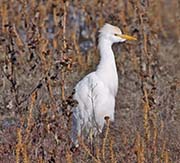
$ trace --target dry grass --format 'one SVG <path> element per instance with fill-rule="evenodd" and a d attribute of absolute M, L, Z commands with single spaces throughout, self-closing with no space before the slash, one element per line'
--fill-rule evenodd
<path fill-rule="evenodd" d="M 127 163 L 137 162 L 142 163 L 175 163 L 180 161 L 179 153 L 180 149 L 179 142 L 180 114 L 179 110 L 180 86 L 179 64 L 180 60 L 179 53 L 180 25 L 179 4 L 178 0 L 170 1 L 155 0 L 147 1 L 120 1 L 114 0 L 110 1 L 60 1 L 51 0 L 43 1 L 26 1 L 0 0 L 0 7 L 0 158 L 4 163 L 9 162 L 37 162 L 41 163 L 52 162 L 81 162 L 114 163 L 118 162 Z M 97 36 L 97 30 L 106 22 L 120 26 L 124 32 L 132 34 L 138 38 L 138 43 L 128 43 L 121 45 L 121 55 L 116 56 L 120 84 L 119 93 L 116 100 L 116 119 L 113 125 L 108 119 L 105 130 L 93 147 L 80 137 L 81 145 L 77 154 L 70 151 L 71 142 L 69 138 L 71 123 L 71 108 L 77 103 L 71 99 L 74 85 L 83 76 L 95 68 L 99 58 L 96 44 Z M 120 53 L 118 46 L 113 47 L 116 54 Z"/>

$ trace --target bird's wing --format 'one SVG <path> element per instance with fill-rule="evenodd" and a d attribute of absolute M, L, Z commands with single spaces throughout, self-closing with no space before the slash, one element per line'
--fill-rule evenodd
<path fill-rule="evenodd" d="M 83 121 L 80 123 L 85 123 L 93 118 L 102 126 L 104 123 L 104 118 L 105 116 L 109 116 L 111 120 L 114 120 L 114 106 L 115 100 L 111 93 L 110 92 L 107 86 L 105 86 L 103 82 L 99 79 L 95 72 L 91 73 L 85 77 L 76 85 L 75 90 L 76 91 L 74 97 L 78 102 L 78 105 L 74 112 L 76 113 L 73 113 L 79 116 L 77 117 Z"/>
<path fill-rule="evenodd" d="M 76 85 L 75 90 L 74 99 L 78 101 L 78 105 L 74 108 L 73 107 L 73 111 L 72 122 L 73 120 L 71 138 L 74 144 L 78 146 L 78 136 L 80 136 L 82 132 L 87 135 L 92 131 L 95 136 L 97 132 L 101 132 L 105 122 L 104 118 L 106 117 L 104 116 L 109 116 L 112 121 L 114 120 L 114 111 L 115 101 L 114 97 L 110 92 L 108 88 L 98 77 L 95 72 L 93 72 L 86 76 Z"/>

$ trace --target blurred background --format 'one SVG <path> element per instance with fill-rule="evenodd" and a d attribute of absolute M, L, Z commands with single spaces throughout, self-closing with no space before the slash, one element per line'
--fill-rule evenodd
<path fill-rule="evenodd" d="M 180 48 L 180 2 L 176 0 L 171 1 L 167 0 L 94 0 L 90 1 L 84 0 L 63 1 L 59 0 L 0 0 L 0 162 L 4 163 L 17 162 L 45 162 L 49 163 L 70 162 L 108 162 L 129 163 L 180 163 Z M 97 46 L 98 36 L 98 31 L 105 23 L 109 23 L 120 27 L 124 33 L 137 37 L 139 41 L 113 45 L 119 78 L 119 89 L 116 101 L 116 108 L 115 121 L 111 126 L 105 146 L 103 145 L 104 133 L 99 139 L 99 144 L 94 146 L 94 151 L 87 142 L 83 142 L 77 154 L 70 151 L 70 140 L 71 114 L 73 102 L 71 95 L 75 84 L 85 75 L 95 69 L 99 59 L 99 54 Z"/>

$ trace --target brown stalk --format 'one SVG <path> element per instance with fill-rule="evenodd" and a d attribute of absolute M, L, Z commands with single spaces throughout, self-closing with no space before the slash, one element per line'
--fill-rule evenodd
<path fill-rule="evenodd" d="M 100 163 L 100 160 L 93 155 L 90 150 L 86 145 L 82 139 L 82 138 L 79 137 L 78 139 L 82 147 L 85 151 L 96 163 Z"/>
<path fill-rule="evenodd" d="M 19 163 L 20 161 L 20 155 L 22 147 L 22 138 L 21 129 L 19 128 L 17 128 L 17 142 L 18 142 L 16 146 L 16 163 Z"/>
<path fill-rule="evenodd" d="M 54 25 L 57 26 L 58 25 L 57 12 L 57 8 L 55 6 L 53 9 L 53 15 Z"/>
<path fill-rule="evenodd" d="M 66 152 L 66 162 L 69 163 L 73 163 L 72 153 L 68 150 Z"/>
<path fill-rule="evenodd" d="M 6 25 L 8 25 L 8 17 L 7 4 L 6 3 L 2 3 L 1 6 L 1 11 L 2 25 L 2 29 L 3 33 L 6 33 L 7 32 L 7 28 Z"/>
<path fill-rule="evenodd" d="M 149 112 L 150 108 L 149 103 L 148 96 L 146 88 L 143 89 L 144 93 L 145 100 L 143 108 L 144 110 L 144 121 L 145 135 L 147 142 L 148 142 L 150 138 L 150 133 L 149 124 L 148 120 L 149 122 Z"/>
<path fill-rule="evenodd" d="M 31 128 L 32 128 L 33 113 L 33 111 L 34 107 L 36 98 L 36 92 L 35 92 L 31 95 L 31 99 L 29 108 L 29 112 L 27 120 L 27 126 L 26 131 L 25 142 L 26 144 L 29 137 Z"/>
<path fill-rule="evenodd" d="M 69 4 L 68 2 L 64 2 L 64 6 L 63 7 L 64 11 L 63 22 L 63 51 L 66 51 L 67 47 L 66 40 L 66 22 L 67 12 L 67 8 Z M 61 74 L 61 96 L 62 100 L 65 100 L 65 73 L 63 68 L 62 67 Z M 62 52 L 61 57 L 61 59 L 64 59 L 64 52 Z"/>
<path fill-rule="evenodd" d="M 156 114 L 154 114 L 153 125 L 153 163 L 157 163 L 157 139 L 158 135 L 157 122 L 157 118 Z"/>
<path fill-rule="evenodd" d="M 27 147 L 26 144 L 23 144 L 22 149 L 23 159 L 23 163 L 29 163 L 29 159 L 27 151 Z"/>
<path fill-rule="evenodd" d="M 116 163 L 117 161 L 115 157 L 114 151 L 113 148 L 113 143 L 114 143 L 111 137 L 110 142 L 110 146 L 109 147 L 110 153 L 110 157 L 111 163 Z"/>
<path fill-rule="evenodd" d="M 82 67 L 83 63 L 82 60 L 82 56 L 80 52 L 79 46 L 77 40 L 75 32 L 73 35 L 72 33 L 72 37 L 74 46 L 76 53 L 75 58 L 76 56 L 78 64 Z M 73 54 L 73 56 L 74 56 L 74 55 Z"/>
<path fill-rule="evenodd" d="M 13 31 L 16 37 L 15 38 L 16 42 L 18 46 L 19 47 L 23 47 L 23 45 L 24 45 L 22 40 L 16 29 L 15 25 L 13 25 Z"/>
<path fill-rule="evenodd" d="M 143 140 L 140 135 L 141 134 L 137 133 L 136 144 L 135 146 L 137 154 L 137 162 L 140 163 L 144 163 L 145 159 L 144 154 L 144 144 Z"/>
<path fill-rule="evenodd" d="M 96 154 L 97 160 L 100 160 L 100 150 L 98 146 L 95 147 L 96 151 Z"/>
<path fill-rule="evenodd" d="M 169 154 L 167 150 L 166 149 L 166 141 L 164 141 L 163 144 L 161 155 L 161 163 L 169 163 Z"/>
<path fill-rule="evenodd" d="M 44 71 L 45 75 L 49 69 L 48 68 L 48 64 L 45 56 L 47 51 L 47 46 L 49 42 L 47 39 L 43 38 L 41 38 L 40 44 L 41 48 L 40 53 L 39 53 L 41 61 L 42 61 Z"/>

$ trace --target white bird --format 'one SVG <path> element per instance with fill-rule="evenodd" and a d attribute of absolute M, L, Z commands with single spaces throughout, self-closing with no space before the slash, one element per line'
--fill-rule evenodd
<path fill-rule="evenodd" d="M 136 38 L 134 37 L 122 34 L 121 30 L 117 27 L 109 24 L 105 24 L 100 30 L 99 41 L 98 47 L 100 51 L 100 61 L 97 67 L 96 71 L 92 72 L 84 77 L 75 87 L 75 93 L 73 97 L 79 104 L 73 109 L 71 139 L 76 148 L 79 146 L 78 139 L 80 136 L 87 137 L 91 132 L 94 136 L 98 133 L 101 133 L 105 122 L 105 117 L 109 117 L 110 121 L 114 121 L 115 105 L 115 98 L 117 93 L 118 87 L 118 78 L 116 65 L 114 55 L 112 48 L 112 43 L 123 42 L 126 40 L 136 40 Z"/>

